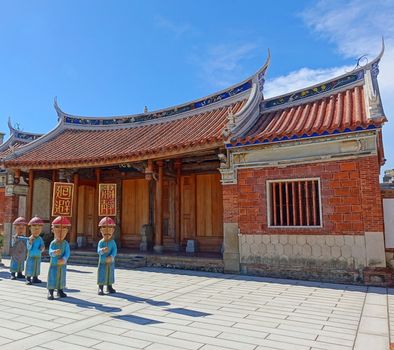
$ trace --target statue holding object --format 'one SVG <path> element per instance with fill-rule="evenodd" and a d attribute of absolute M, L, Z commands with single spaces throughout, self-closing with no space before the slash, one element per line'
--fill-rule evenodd
<path fill-rule="evenodd" d="M 11 256 L 10 268 L 11 278 L 13 280 L 20 278 L 24 279 L 23 271 L 25 266 L 25 262 L 27 255 L 27 243 L 28 237 L 26 237 L 27 223 L 26 219 L 22 217 L 18 217 L 13 223 L 15 233 L 12 239 Z"/>
<path fill-rule="evenodd" d="M 115 281 L 115 257 L 117 253 L 117 247 L 113 237 L 116 225 L 114 220 L 109 217 L 104 217 L 99 223 L 100 231 L 103 237 L 98 243 L 97 252 L 99 255 L 98 274 L 97 278 L 98 290 L 98 295 L 104 295 L 104 286 L 107 286 L 107 293 L 116 293 L 112 286 Z"/>
<path fill-rule="evenodd" d="M 26 284 L 30 285 L 33 283 L 41 283 L 41 280 L 37 279 L 40 274 L 41 256 L 43 251 L 45 250 L 45 245 L 43 240 L 40 236 L 44 225 L 44 221 L 36 215 L 29 221 L 28 225 L 30 229 L 31 235 L 27 241 L 27 257 L 25 273 L 26 277 Z"/>
<path fill-rule="evenodd" d="M 50 263 L 48 274 L 48 280 L 47 284 L 48 294 L 48 300 L 54 300 L 54 290 L 57 289 L 57 297 L 62 298 L 67 297 L 63 290 L 66 284 L 66 267 L 67 261 L 70 256 L 70 248 L 69 243 L 65 240 L 68 230 L 71 225 L 70 221 L 65 217 L 59 216 L 52 221 L 52 229 L 55 239 L 51 242 L 49 247 Z"/>

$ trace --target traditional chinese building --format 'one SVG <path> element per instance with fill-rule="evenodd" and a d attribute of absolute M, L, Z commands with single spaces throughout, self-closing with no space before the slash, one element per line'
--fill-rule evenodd
<path fill-rule="evenodd" d="M 11 155 L 18 148 L 40 137 L 41 135 L 20 130 L 12 126 L 11 120 L 8 121 L 9 133 L 9 138 L 3 143 L 4 134 L 0 132 L 0 232 L 4 230 L 3 224 L 6 222 L 12 222 L 12 218 L 7 217 L 11 212 L 12 215 L 19 212 L 24 215 L 26 206 L 27 185 L 24 181 L 22 176 L 22 183 L 19 183 L 19 173 L 16 171 L 17 180 L 14 179 L 15 172 L 8 172 L 2 164 L 2 160 L 7 156 Z M 12 197 L 15 192 L 20 194 L 19 202 L 17 203 L 10 200 L 6 201 L 6 196 Z M 7 205 L 12 205 L 17 206 L 12 209 L 7 207 Z M 8 240 L 4 243 L 9 244 Z"/>
<path fill-rule="evenodd" d="M 227 89 L 197 100 L 158 111 L 132 115 L 109 117 L 85 117 L 65 113 L 54 101 L 59 123 L 54 130 L 5 157 L 4 165 L 13 174 L 29 179 L 27 217 L 34 213 L 50 220 L 52 183 L 59 181 L 74 183 L 73 212 L 70 240 L 73 244 L 81 235 L 91 244 L 98 241 L 97 230 L 98 189 L 100 184 L 116 184 L 116 220 L 119 224 L 117 238 L 122 247 L 138 250 L 141 239 L 141 230 L 151 227 L 154 232 L 154 248 L 155 252 L 184 250 L 188 241 L 193 241 L 199 252 L 222 252 L 226 271 L 290 277 L 326 279 L 340 281 L 366 281 L 373 272 L 386 267 L 383 227 L 382 201 L 379 186 L 380 168 L 384 161 L 382 141 L 382 125 L 386 120 L 381 103 L 377 79 L 380 54 L 375 60 L 350 72 L 325 82 L 273 98 L 263 99 L 264 76 L 270 60 L 253 76 Z"/>

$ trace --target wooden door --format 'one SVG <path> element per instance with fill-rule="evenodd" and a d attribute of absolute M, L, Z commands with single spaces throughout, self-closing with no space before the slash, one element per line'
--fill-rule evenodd
<path fill-rule="evenodd" d="M 196 205 L 195 201 L 196 195 L 195 191 L 196 189 L 196 178 L 195 174 L 190 176 L 182 176 L 181 179 L 181 240 L 184 244 L 187 239 L 195 239 L 196 229 L 196 211 Z"/>
<path fill-rule="evenodd" d="M 183 244 L 188 239 L 193 239 L 197 240 L 198 248 L 201 251 L 214 251 L 219 252 L 223 241 L 223 210 L 222 187 L 220 180 L 220 174 L 198 174 L 189 176 L 182 176 L 181 183 L 182 194 L 181 203 L 181 237 Z"/>
<path fill-rule="evenodd" d="M 165 180 L 163 184 L 163 238 L 167 243 L 171 242 L 175 242 L 175 196 L 176 182 L 173 180 Z"/>
<path fill-rule="evenodd" d="M 139 248 L 140 238 L 140 233 L 142 225 L 149 223 L 149 183 L 144 179 L 130 179 L 128 180 L 123 180 L 122 185 L 122 209 L 121 232 L 121 236 L 122 246 L 135 249 Z"/>
<path fill-rule="evenodd" d="M 198 240 L 200 250 L 205 251 L 220 251 L 221 246 L 223 239 L 223 210 L 222 187 L 220 180 L 220 174 L 206 174 L 202 175 L 197 175 L 196 184 L 196 233 Z"/>
<path fill-rule="evenodd" d="M 97 241 L 99 237 L 97 236 L 98 230 L 94 226 L 94 215 L 98 215 L 95 206 L 95 193 L 96 191 L 94 186 L 84 185 L 78 186 L 78 201 L 77 232 L 77 236 L 82 236 L 86 237 L 88 243 L 90 244 L 94 241 Z"/>

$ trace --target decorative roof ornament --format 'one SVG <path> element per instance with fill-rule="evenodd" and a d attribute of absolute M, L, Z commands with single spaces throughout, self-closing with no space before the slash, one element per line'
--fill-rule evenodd
<path fill-rule="evenodd" d="M 260 92 L 263 93 L 264 86 L 265 80 L 265 74 L 269 66 L 271 57 L 270 53 L 270 49 L 268 49 L 268 53 L 267 58 L 265 63 L 258 73 L 257 72 L 258 87 Z"/>
<path fill-rule="evenodd" d="M 147 114 L 148 112 L 148 108 L 145 104 L 144 110 L 144 114 Z"/>
<path fill-rule="evenodd" d="M 232 105 L 228 107 L 227 116 L 227 123 L 225 127 L 222 131 L 222 136 L 223 136 L 225 140 L 228 140 L 231 134 L 232 130 L 236 125 L 236 117 L 234 114 Z"/>
<path fill-rule="evenodd" d="M 385 118 L 378 85 L 377 77 L 379 73 L 379 63 L 384 53 L 385 48 L 384 39 L 382 36 L 382 45 L 381 50 L 378 56 L 370 63 L 365 66 L 365 98 L 367 114 L 370 119 L 374 119 Z"/>

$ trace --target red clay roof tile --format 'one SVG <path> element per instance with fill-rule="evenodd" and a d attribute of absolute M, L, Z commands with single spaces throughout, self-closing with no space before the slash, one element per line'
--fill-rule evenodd
<path fill-rule="evenodd" d="M 23 166 L 48 165 L 78 163 L 97 163 L 109 160 L 116 160 L 121 161 L 152 154 L 159 155 L 174 149 L 178 150 L 188 147 L 197 145 L 203 149 L 212 147 L 213 142 L 223 144 L 222 130 L 226 124 L 228 111 L 231 105 L 233 113 L 239 112 L 246 102 L 245 99 L 234 104 L 186 117 L 160 123 L 148 124 L 126 128 L 105 128 L 101 130 L 77 129 L 66 129 L 54 138 L 13 159 L 6 161 L 7 166 Z"/>
<path fill-rule="evenodd" d="M 365 110 L 364 94 L 362 86 L 356 86 L 345 91 L 339 92 L 323 98 L 313 101 L 294 106 L 285 107 L 282 109 L 263 112 L 255 124 L 245 137 L 236 139 L 232 144 L 239 144 L 252 143 L 258 141 L 270 141 L 298 136 L 317 134 L 319 135 L 325 132 L 332 133 L 335 131 L 355 130 L 359 127 L 366 128 L 371 125 L 379 126 L 386 120 L 384 116 L 380 119 L 368 119 Z"/>

